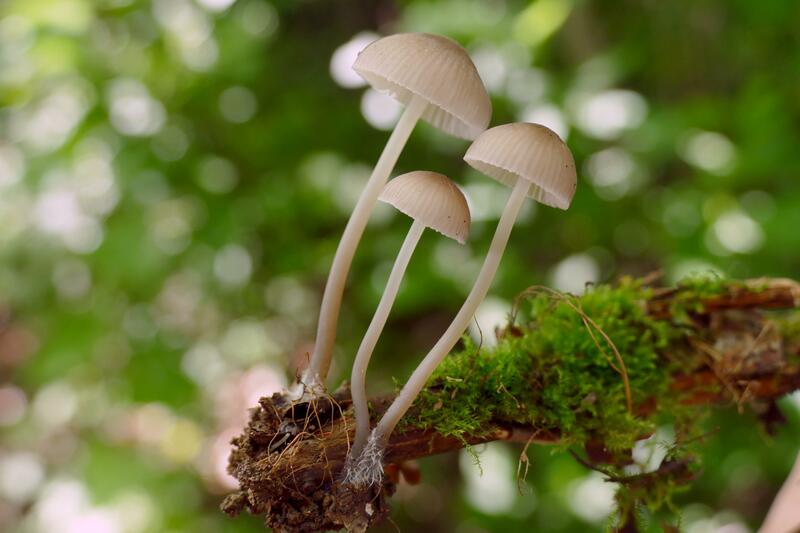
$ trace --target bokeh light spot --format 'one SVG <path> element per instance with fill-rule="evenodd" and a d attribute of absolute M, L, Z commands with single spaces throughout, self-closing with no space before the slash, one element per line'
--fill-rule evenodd
<path fill-rule="evenodd" d="M 240 25 L 245 32 L 255 37 L 267 37 L 273 34 L 277 30 L 279 22 L 278 14 L 275 8 L 270 2 L 259 0 L 240 1 L 237 5 L 237 18 Z"/>
<path fill-rule="evenodd" d="M 199 4 L 208 10 L 212 12 L 220 12 L 224 11 L 232 6 L 236 0 L 197 0 Z"/>
<path fill-rule="evenodd" d="M 569 292 L 575 294 L 584 294 L 587 283 L 595 283 L 599 281 L 600 273 L 600 267 L 596 259 L 587 253 L 582 253 L 569 256 L 558 263 L 551 271 L 549 276 L 551 285 L 558 290 Z"/>
<path fill-rule="evenodd" d="M 608 140 L 615 139 L 626 130 L 635 128 L 642 124 L 647 114 L 647 104 L 643 97 L 638 93 L 628 90 L 613 89 L 601 92 L 581 98 L 574 113 L 575 121 L 579 128 L 588 135 L 599 139 Z"/>
<path fill-rule="evenodd" d="M 252 260 L 246 249 L 239 245 L 232 244 L 226 246 L 218 252 L 214 260 L 214 272 L 216 276 L 223 285 L 233 288 L 241 287 L 249 281 L 252 270 Z"/>
<path fill-rule="evenodd" d="M 45 476 L 45 470 L 41 461 L 34 453 L 21 451 L 7 454 L 0 456 L 0 495 L 13 502 L 21 503 L 27 501 L 32 497 L 43 481 Z"/>
<path fill-rule="evenodd" d="M 131 79 L 118 79 L 111 83 L 107 92 L 109 103 L 111 124 L 121 133 L 132 136 L 149 136 L 158 132 L 164 123 L 166 114 L 163 105 L 152 97 L 147 89 L 141 82 Z"/>
<path fill-rule="evenodd" d="M 258 103 L 256 98 L 252 91 L 245 87 L 241 86 L 235 86 L 226 89 L 222 92 L 219 98 L 219 109 L 225 119 L 236 124 L 244 123 L 250 120 L 255 114 L 258 108 Z"/>
<path fill-rule="evenodd" d="M 600 198 L 610 201 L 617 200 L 626 195 L 632 188 L 636 165 L 631 155 L 621 148 L 613 147 L 605 149 L 590 156 L 586 164 L 586 174 L 590 179 L 595 191 Z"/>
<path fill-rule="evenodd" d="M 475 458 L 468 452 L 462 449 L 459 453 L 459 466 L 465 484 L 464 491 L 465 497 L 471 506 L 485 514 L 498 515 L 506 513 L 512 509 L 517 498 L 517 487 L 514 478 L 514 463 L 508 451 L 501 443 L 494 442 L 487 444 L 484 451 L 480 453 L 480 465 L 476 463 Z"/>
<path fill-rule="evenodd" d="M 511 310 L 511 306 L 509 302 L 497 297 L 488 296 L 481 304 L 476 311 L 472 321 L 470 321 L 469 330 L 470 335 L 477 345 L 489 348 L 495 347 L 498 341 L 496 333 L 498 328 L 503 327 L 508 321 L 508 317 Z"/>
<path fill-rule="evenodd" d="M 361 112 L 367 122 L 376 129 L 383 130 L 389 130 L 393 128 L 400 116 L 402 109 L 402 105 L 388 94 L 382 93 L 370 88 L 364 92 L 361 102 Z"/>
<path fill-rule="evenodd" d="M 329 68 L 331 76 L 336 83 L 341 86 L 347 88 L 356 88 L 366 86 L 367 82 L 351 68 L 361 50 L 380 37 L 376 34 L 371 32 L 362 32 L 357 34 L 350 40 L 337 48 L 332 55 Z"/>
<path fill-rule="evenodd" d="M 727 174 L 732 170 L 736 154 L 736 150 L 733 144 L 727 137 L 717 132 L 699 131 L 692 131 L 685 134 L 678 147 L 678 153 L 686 162 L 711 173 L 720 175 Z"/>
<path fill-rule="evenodd" d="M 238 183 L 239 177 L 235 166 L 229 160 L 215 156 L 208 156 L 200 161 L 196 175 L 196 179 L 199 185 L 206 191 L 216 194 L 224 194 L 232 191 Z"/>
<path fill-rule="evenodd" d="M 748 215 L 739 209 L 722 214 L 713 224 L 713 234 L 717 241 L 726 251 L 741 254 L 746 254 L 754 252 L 763 244 L 764 234 L 760 225 Z"/>
<path fill-rule="evenodd" d="M 567 503 L 574 514 L 589 523 L 599 524 L 607 519 L 614 509 L 614 495 L 616 488 L 616 484 L 607 482 L 602 474 L 594 472 L 581 479 L 573 481 L 567 488 Z"/>

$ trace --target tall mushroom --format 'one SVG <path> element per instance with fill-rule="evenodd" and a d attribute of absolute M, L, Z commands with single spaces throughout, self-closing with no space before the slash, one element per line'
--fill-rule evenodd
<path fill-rule="evenodd" d="M 356 421 L 356 435 L 351 451 L 351 457 L 358 457 L 369 435 L 369 416 L 365 385 L 366 370 L 376 344 L 385 324 L 412 254 L 425 228 L 430 228 L 464 245 L 469 232 L 470 214 L 466 199 L 458 187 L 444 175 L 427 171 L 415 171 L 396 177 L 385 186 L 379 198 L 414 219 L 395 261 L 379 304 L 358 350 L 352 370 L 351 383 L 352 398 Z"/>
<path fill-rule="evenodd" d="M 546 205 L 567 210 L 576 189 L 577 179 L 573 157 L 569 149 L 553 131 L 541 125 L 526 123 L 513 123 L 492 128 L 480 135 L 469 148 L 464 159 L 470 165 L 513 189 L 501 217 L 486 258 L 473 287 L 462 307 L 447 330 L 415 370 L 376 427 L 370 439 L 370 446 L 380 450 L 400 419 L 409 408 L 437 366 L 457 342 L 466 329 L 476 310 L 485 297 L 496 272 L 512 228 L 526 196 Z M 374 472 L 379 465 L 363 465 Z M 380 457 L 380 454 L 365 452 L 364 456 Z"/>
<path fill-rule="evenodd" d="M 313 391 L 320 388 L 329 370 L 334 343 L 339 311 L 347 277 L 355 251 L 377 198 L 415 125 L 420 118 L 452 135 L 469 140 L 473 139 L 487 128 L 491 114 L 491 102 L 474 65 L 465 50 L 453 40 L 440 36 L 421 33 L 409 33 L 389 36 L 378 40 L 368 46 L 360 53 L 353 66 L 354 70 L 376 89 L 389 94 L 406 106 L 405 110 L 388 141 L 350 217 L 335 255 L 322 300 L 315 346 L 309 366 L 300 381 Z"/>

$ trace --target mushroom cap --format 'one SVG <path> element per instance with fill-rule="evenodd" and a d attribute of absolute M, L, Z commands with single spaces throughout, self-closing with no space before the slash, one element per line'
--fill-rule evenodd
<path fill-rule="evenodd" d="M 464 48 L 454 41 L 446 37 L 424 33 L 400 33 L 376 40 L 361 51 L 352 68 L 378 91 L 388 93 L 406 106 L 416 94 L 428 102 L 422 115 L 424 120 L 452 135 L 469 140 L 474 139 L 487 128 L 491 117 L 491 102 L 475 66 Z"/>
<path fill-rule="evenodd" d="M 543 125 L 528 123 L 512 123 L 491 128 L 480 135 L 467 150 L 464 159 L 468 164 L 505 185 L 513 187 L 520 178 L 532 183 L 528 196 L 539 202 L 549 206 L 565 209 L 569 207 L 577 186 L 576 166 L 571 151 L 556 133 Z"/>
<path fill-rule="evenodd" d="M 392 205 L 400 211 L 434 230 L 463 244 L 468 237 L 471 218 L 466 198 L 459 188 L 447 177 L 439 173 L 427 171 L 414 171 L 399 176 L 389 181 L 379 196 L 379 200 Z"/>

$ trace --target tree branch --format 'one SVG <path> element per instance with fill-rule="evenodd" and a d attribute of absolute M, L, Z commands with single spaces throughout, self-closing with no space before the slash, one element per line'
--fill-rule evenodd
<path fill-rule="evenodd" d="M 261 400 L 243 434 L 234 441 L 229 470 L 240 482 L 241 490 L 227 498 L 222 508 L 231 515 L 247 507 L 252 513 L 265 515 L 266 524 L 277 531 L 321 531 L 332 529 L 362 530 L 389 514 L 386 499 L 393 492 L 397 469 L 406 461 L 456 450 L 468 445 L 500 440 L 525 443 L 552 444 L 560 440 L 560 428 L 524 426 L 493 419 L 476 434 L 457 437 L 422 427 L 408 427 L 393 434 L 384 453 L 388 476 L 384 485 L 359 492 L 338 482 L 354 431 L 348 389 L 309 403 L 293 404 L 280 394 Z M 645 303 L 649 317 L 674 324 L 676 309 L 689 317 L 679 349 L 688 349 L 700 363 L 687 372 L 673 374 L 671 388 L 683 404 L 699 406 L 732 401 L 742 409 L 744 405 L 755 405 L 767 417 L 776 399 L 800 387 L 800 326 L 797 335 L 763 311 L 800 308 L 800 284 L 786 279 L 761 279 L 742 282 L 724 282 L 711 294 L 702 296 L 685 287 L 654 289 Z M 391 395 L 372 399 L 373 415 L 377 417 L 391 404 Z M 636 406 L 636 416 L 645 416 L 657 407 L 646 402 Z"/>

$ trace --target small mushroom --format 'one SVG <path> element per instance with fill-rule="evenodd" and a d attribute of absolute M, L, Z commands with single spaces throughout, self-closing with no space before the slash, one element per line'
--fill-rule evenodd
<path fill-rule="evenodd" d="M 374 441 L 382 446 L 400 419 L 411 405 L 437 366 L 458 341 L 487 293 L 498 267 L 512 228 L 526 196 L 546 205 L 567 209 L 576 190 L 577 179 L 574 159 L 569 149 L 553 131 L 541 125 L 526 123 L 514 123 L 491 128 L 480 135 L 469 148 L 464 158 L 467 163 L 500 182 L 513 188 L 499 222 L 486 258 L 473 287 L 462 307 L 447 330 L 413 373 L 376 427 L 374 434 Z"/>
<path fill-rule="evenodd" d="M 415 125 L 420 118 L 450 134 L 470 141 L 487 128 L 491 114 L 491 105 L 487 92 L 473 63 L 465 50 L 453 40 L 440 36 L 421 33 L 407 33 L 389 36 L 378 40 L 369 45 L 360 53 L 353 66 L 354 70 L 376 89 L 389 94 L 406 106 L 405 110 L 389 139 L 350 217 L 335 255 L 323 295 L 315 345 L 310 364 L 300 381 L 313 391 L 320 388 L 329 370 L 334 343 L 339 311 L 348 273 L 356 248 L 365 228 L 374 205 Z"/>
<path fill-rule="evenodd" d="M 425 228 L 430 228 L 464 245 L 469 232 L 470 214 L 466 199 L 458 187 L 443 174 L 425 171 L 416 171 L 399 176 L 388 183 L 378 199 L 392 205 L 400 211 L 414 219 L 395 261 L 379 304 L 358 350 L 352 370 L 351 391 L 356 423 L 356 435 L 351 451 L 351 457 L 358 457 L 369 436 L 369 416 L 365 385 L 365 377 L 369 361 L 396 297 L 399 287 L 412 254 Z"/>

